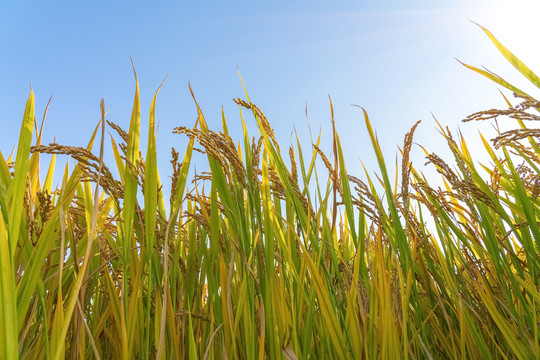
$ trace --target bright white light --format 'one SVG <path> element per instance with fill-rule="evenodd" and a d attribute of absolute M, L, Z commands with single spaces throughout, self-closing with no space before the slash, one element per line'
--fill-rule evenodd
<path fill-rule="evenodd" d="M 496 0 L 489 3 L 492 5 L 484 5 L 486 12 L 486 17 L 483 25 L 491 30 L 497 38 L 525 63 L 534 70 L 540 70 L 540 26 L 538 21 L 540 14 L 540 1 L 536 0 L 514 0 L 510 1 Z"/>

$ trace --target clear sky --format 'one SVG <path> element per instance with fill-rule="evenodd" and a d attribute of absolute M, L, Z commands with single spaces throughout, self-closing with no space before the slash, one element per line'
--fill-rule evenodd
<path fill-rule="evenodd" d="M 221 129 L 221 109 L 223 105 L 232 135 L 238 140 L 241 127 L 238 109 L 231 99 L 244 96 L 237 72 L 238 68 L 252 100 L 267 114 L 283 148 L 291 143 L 294 127 L 309 147 L 305 111 L 306 107 L 313 132 L 323 131 L 323 149 L 330 151 L 330 117 L 328 95 L 332 96 L 337 127 L 348 158 L 348 172 L 362 176 L 360 161 L 375 170 L 374 159 L 360 109 L 350 104 L 359 104 L 367 109 L 389 162 L 393 161 L 404 135 L 416 120 L 423 119 L 415 140 L 434 152 L 441 148 L 441 140 L 431 114 L 454 131 L 459 128 L 476 143 L 479 124 L 459 124 L 460 120 L 475 111 L 504 106 L 496 85 L 460 65 L 454 58 L 478 66 L 483 65 L 537 95 L 501 56 L 480 29 L 468 20 L 473 20 L 485 26 L 534 70 L 540 71 L 538 1 L 457 0 L 421 1 L 234 1 L 229 2 L 91 1 L 27 1 L 9 2 L 0 0 L 0 150 L 7 156 L 16 143 L 25 103 L 32 85 L 36 96 L 36 117 L 40 120 L 49 97 L 53 95 L 44 133 L 44 142 L 52 142 L 55 136 L 60 144 L 84 146 L 99 118 L 99 103 L 102 97 L 111 108 L 107 118 L 128 129 L 135 87 L 129 56 L 134 60 L 140 83 L 142 110 L 141 149 L 146 147 L 146 122 L 152 96 L 165 76 L 169 75 L 158 97 L 156 119 L 159 123 L 158 158 L 162 179 L 171 173 L 169 162 L 171 146 L 183 153 L 186 142 L 182 136 L 169 134 L 174 127 L 182 125 L 192 126 L 197 114 L 187 86 L 190 82 L 211 128 Z M 419 168 L 424 163 L 422 152 L 416 147 L 413 154 Z"/>

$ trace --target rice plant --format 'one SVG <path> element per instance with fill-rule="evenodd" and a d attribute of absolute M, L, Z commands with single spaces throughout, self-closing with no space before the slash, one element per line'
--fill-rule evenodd
<path fill-rule="evenodd" d="M 416 123 L 404 137 L 400 173 L 390 174 L 366 110 L 363 114 L 379 167 L 378 176 L 348 174 L 338 132 L 332 127 L 333 149 L 330 156 L 320 149 L 320 135 L 308 150 L 299 145 L 282 152 L 267 117 L 248 97 L 236 99 L 244 132 L 240 143 L 230 137 L 224 115 L 222 132 L 210 130 L 198 105 L 197 123 L 172 130 L 190 140 L 182 154 L 172 149 L 171 197 L 165 200 L 156 160 L 155 111 L 156 92 L 150 108 L 147 145 L 142 144 L 140 104 L 137 78 L 131 121 L 127 131 L 109 120 L 102 100 L 101 117 L 86 147 L 42 144 L 43 121 L 40 127 L 35 117 L 33 91 L 27 101 L 15 157 L 0 153 L 0 355 L 7 359 L 133 359 L 320 359 L 445 359 L 474 358 L 531 359 L 540 357 L 540 235 L 539 222 L 540 200 L 540 131 L 524 124 L 539 120 L 540 102 L 491 72 L 465 65 L 513 92 L 520 103 L 504 109 L 477 112 L 464 121 L 481 121 L 503 116 L 516 120 L 517 129 L 501 133 L 491 141 L 481 138 L 492 164 L 476 164 L 463 138 L 439 128 L 454 158 L 446 160 L 426 150 L 427 161 L 439 172 L 444 187 L 436 189 L 409 159 Z M 533 84 L 540 88 L 540 79 L 485 29 L 498 50 Z M 194 150 L 207 154 L 209 172 L 192 175 L 190 170 Z M 74 168 L 66 164 L 59 188 L 52 188 L 58 158 L 75 160 Z M 256 121 L 259 133 L 253 138 L 247 131 L 246 121 Z M 105 147 L 114 154 L 114 165 L 103 162 Z M 42 168 L 48 169 L 44 180 L 38 176 Z M 106 127 L 116 135 L 106 140 Z M 50 161 L 44 163 L 42 154 L 50 154 Z"/>

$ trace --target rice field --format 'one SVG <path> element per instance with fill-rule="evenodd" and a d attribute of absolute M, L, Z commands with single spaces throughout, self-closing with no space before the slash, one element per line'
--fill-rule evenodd
<path fill-rule="evenodd" d="M 33 91 L 28 98 L 15 154 L 0 153 L 0 355 L 6 359 L 469 359 L 540 359 L 540 161 L 539 128 L 526 125 L 539 120 L 540 102 L 491 72 L 463 64 L 513 92 L 516 99 L 507 99 L 508 108 L 479 111 L 464 121 L 490 121 L 500 116 L 516 123 L 515 129 L 481 141 L 492 162 L 483 165 L 474 160 L 463 138 L 440 126 L 440 134 L 454 157 L 445 159 L 425 148 L 427 160 L 437 171 L 444 186 L 436 188 L 408 159 L 418 123 L 403 137 L 400 172 L 390 173 L 366 111 L 363 116 L 379 166 L 378 174 L 348 174 L 339 134 L 332 128 L 333 151 L 324 153 L 317 138 L 310 148 L 278 146 L 270 121 L 245 93 L 237 102 L 242 124 L 228 124 L 224 116 L 222 132 L 209 129 L 199 105 L 196 123 L 172 131 L 190 140 L 186 148 L 171 153 L 172 174 L 159 173 L 156 158 L 155 92 L 148 120 L 141 118 L 137 77 L 130 127 L 124 130 L 107 117 L 105 103 L 101 101 L 101 118 L 85 147 L 42 143 L 43 123 L 36 120 Z M 497 48 L 531 83 L 540 88 L 540 78 L 484 29 Z M 209 171 L 192 175 L 194 150 L 206 154 Z M 63 167 L 61 186 L 53 188 L 55 171 L 70 157 L 77 165 Z M 172 176 L 170 199 L 163 196 L 161 177 Z M 227 127 L 243 126 L 243 138 L 232 140 Z M 246 122 L 257 123 L 258 134 L 248 134 Z M 140 133 L 141 121 L 149 121 L 148 136 Z M 104 163 L 104 151 L 114 154 L 114 163 Z"/>

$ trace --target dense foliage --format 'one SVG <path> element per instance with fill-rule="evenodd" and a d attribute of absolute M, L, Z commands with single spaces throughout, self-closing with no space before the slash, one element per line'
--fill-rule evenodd
<path fill-rule="evenodd" d="M 366 112 L 365 122 L 381 170 L 375 179 L 364 173 L 364 181 L 347 173 L 339 135 L 333 130 L 333 154 L 327 157 L 318 146 L 320 138 L 306 151 L 299 146 L 281 151 L 265 114 L 249 100 L 236 100 L 241 113 L 251 113 L 247 121 L 257 121 L 259 138 L 249 138 L 245 123 L 241 148 L 230 138 L 224 117 L 222 133 L 210 130 L 199 107 L 196 125 L 173 130 L 190 141 L 182 157 L 173 149 L 171 198 L 165 200 L 156 163 L 155 96 L 150 110 L 148 138 L 144 159 L 140 150 L 140 108 L 138 83 L 128 132 L 106 119 L 105 104 L 101 103 L 102 117 L 86 148 L 41 143 L 42 126 L 38 131 L 32 92 L 27 102 L 15 159 L 0 154 L 0 354 L 5 359 L 120 358 L 178 359 L 185 358 L 225 359 L 302 358 L 368 359 L 383 358 L 415 359 L 504 358 L 530 359 L 540 357 L 540 230 L 537 224 L 540 210 L 540 130 L 526 127 L 525 122 L 539 119 L 540 102 L 491 73 L 466 65 L 514 92 L 521 104 L 474 114 L 466 120 L 484 120 L 506 115 L 516 120 L 519 128 L 499 134 L 491 143 L 482 139 L 493 164 L 481 166 L 474 161 L 464 140 L 441 127 L 441 134 L 455 158 L 444 160 L 433 153 L 425 153 L 444 181 L 444 188 L 435 188 L 408 161 L 416 125 L 405 135 L 400 172 L 391 177 Z M 538 88 L 540 79 L 485 30 L 502 54 Z M 210 172 L 187 177 L 194 149 L 206 153 Z M 69 155 L 78 165 L 64 170 L 60 188 L 52 189 L 57 156 Z M 116 164 L 103 163 L 106 124 L 118 136 L 109 140 Z M 38 176 L 43 167 L 49 167 L 44 181 Z M 48 165 L 39 156 L 53 154 Z M 117 179 L 109 168 L 114 165 L 120 175 Z"/>

